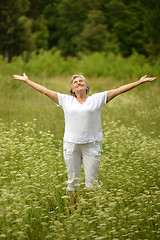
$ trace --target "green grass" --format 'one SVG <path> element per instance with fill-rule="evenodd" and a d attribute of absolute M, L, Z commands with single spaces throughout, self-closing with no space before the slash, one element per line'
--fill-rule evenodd
<path fill-rule="evenodd" d="M 12 79 L 12 76 L 8 77 L 4 77 L 0 83 L 2 91 L 0 97 L 1 104 L 0 107 L 0 117 L 8 126 L 14 119 L 18 122 L 30 122 L 34 119 L 38 120 L 37 126 L 38 130 L 51 130 L 59 140 L 63 137 L 64 125 L 63 111 L 57 107 L 55 103 L 45 96 L 34 90 L 25 84 L 21 82 Z M 152 134 L 154 137 L 159 135 L 160 104 L 159 91 L 159 78 L 153 83 L 147 83 L 119 96 L 113 100 L 106 106 L 102 109 L 102 122 L 118 121 L 120 120 L 125 126 L 129 127 L 135 125 L 142 131 L 146 132 L 146 134 Z M 115 88 L 130 82 L 130 80 L 116 80 L 113 78 L 98 78 L 92 77 L 88 79 L 91 89 L 90 94 Z M 30 79 L 47 87 L 53 90 L 64 93 L 68 93 L 70 77 L 43 78 L 36 78 L 30 75 Z M 132 80 L 136 81 L 137 79 Z"/>
<path fill-rule="evenodd" d="M 136 126 L 128 128 L 119 122 L 110 122 L 105 123 L 103 144 L 101 162 L 99 172 L 99 180 L 102 188 L 90 194 L 84 187 L 84 172 L 82 175 L 82 184 L 79 191 L 78 204 L 78 209 L 73 215 L 71 213 L 68 196 L 66 193 L 66 186 L 67 174 L 62 155 L 62 141 L 55 138 L 53 133 L 49 131 L 41 131 L 37 132 L 37 121 L 35 120 L 31 123 L 26 124 L 21 124 L 14 121 L 10 124 L 10 128 L 1 122 L 0 125 L 0 138 L 1 180 L 0 217 L 1 239 L 31 239 L 35 240 L 54 239 L 140 239 L 149 239 L 151 240 L 160 238 L 159 223 L 159 204 L 160 196 L 159 183 L 160 175 L 159 162 L 160 152 L 159 148 L 160 142 L 159 138 L 152 138 L 141 133 Z"/>

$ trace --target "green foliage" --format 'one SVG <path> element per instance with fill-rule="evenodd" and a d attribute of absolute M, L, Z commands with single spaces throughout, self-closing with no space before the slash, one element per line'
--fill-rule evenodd
<path fill-rule="evenodd" d="M 22 31 L 24 31 L 19 33 L 20 35 L 21 33 L 20 37 L 21 41 L 18 41 L 18 48 L 19 48 L 18 52 L 16 48 L 16 54 L 13 55 L 13 56 L 17 55 L 16 56 L 25 51 L 25 52 L 27 51 L 28 53 L 33 51 L 35 49 L 35 45 L 33 44 L 35 44 L 34 37 L 32 35 L 32 30 L 31 32 L 32 24 L 32 20 L 28 18 L 25 16 L 21 16 L 19 19 L 19 23 L 22 27 L 23 28 Z M 16 34 L 18 35 L 18 33 Z"/>
<path fill-rule="evenodd" d="M 107 29 L 105 24 L 104 23 L 104 19 L 103 14 L 101 11 L 97 10 L 92 10 L 88 12 L 87 20 L 84 24 L 84 26 L 82 31 L 76 38 L 75 36 L 75 41 L 78 45 L 78 50 L 82 52 L 92 52 L 97 51 L 101 52 L 103 49 L 103 47 L 107 37 Z"/>
<path fill-rule="evenodd" d="M 61 35 L 61 31 L 59 30 L 58 21 L 58 13 L 57 6 L 59 2 L 58 0 L 53 0 L 55 1 L 51 1 L 48 5 L 46 5 L 43 11 L 43 13 L 47 22 L 47 25 L 49 33 L 49 38 L 48 40 L 49 48 L 53 48 L 52 47 L 57 45 L 58 41 L 59 40 Z"/>
<path fill-rule="evenodd" d="M 6 64 L 1 57 L 0 66 L 2 74 L 8 75 L 8 74 L 12 75 L 16 73 L 21 74 L 25 72 L 30 75 L 41 76 L 45 77 L 58 76 L 67 76 L 72 75 L 75 73 L 84 73 L 88 77 L 95 76 L 100 77 L 113 77 L 117 79 L 136 79 L 146 74 L 148 75 L 159 76 L 160 69 L 158 60 L 151 61 L 144 56 L 137 53 L 138 52 L 133 51 L 133 54 L 127 58 L 123 58 L 120 54 L 118 55 L 114 54 L 110 52 L 108 54 L 104 53 L 95 52 L 87 56 L 82 54 L 79 55 L 79 58 L 75 58 L 71 57 L 65 58 L 62 57 L 61 52 L 54 48 L 49 51 L 45 51 L 41 50 L 38 55 L 36 52 L 32 52 L 28 60 L 27 54 L 25 54 L 21 57 L 14 57 L 10 64 Z"/>
<path fill-rule="evenodd" d="M 61 0 L 58 5 L 57 3 L 57 7 L 58 15 L 56 21 L 56 25 L 59 33 L 59 37 L 57 45 L 64 55 L 76 55 L 77 48 L 77 44 L 76 39 L 80 34 L 83 28 L 83 25 L 85 18 L 86 20 L 87 12 L 91 7 L 91 2 L 89 1 L 83 0 L 79 1 L 69 0 Z"/>
<path fill-rule="evenodd" d="M 39 19 L 37 21 L 37 31 L 35 33 L 35 42 L 37 49 L 42 49 L 47 50 L 48 48 L 48 42 L 49 34 L 47 25 L 47 21 L 45 19 L 43 15 L 41 15 Z"/>
<path fill-rule="evenodd" d="M 1 54 L 9 60 L 14 56 L 17 55 L 21 54 L 24 50 L 29 50 L 27 46 L 30 46 L 30 39 L 28 35 L 29 35 L 31 27 L 30 22 L 25 15 L 25 14 L 28 9 L 29 5 L 29 1 L 27 0 L 7 0 L 5 1 L 1 1 L 0 4 L 0 14 L 1 18 L 0 35 L 0 43 L 1 41 L 0 50 Z"/>
<path fill-rule="evenodd" d="M 143 17 L 145 12 L 143 10 L 142 6 L 136 3 L 133 4 L 131 4 L 123 10 L 120 14 L 118 21 L 115 22 L 113 26 L 113 31 L 116 36 L 117 40 L 119 44 L 120 50 L 123 56 L 127 56 L 131 55 L 132 51 L 132 49 L 136 49 L 138 53 L 143 53 L 146 51 L 144 50 L 146 39 L 147 39 L 147 35 L 148 34 L 144 33 L 144 29 L 145 23 Z"/>
<path fill-rule="evenodd" d="M 88 0 L 76 2 L 66 0 L 61 2 L 53 1 L 45 10 L 46 19 L 49 19 L 48 23 L 50 27 L 50 38 L 55 40 L 51 43 L 54 44 L 61 50 L 63 55 L 77 55 L 77 52 L 97 51 L 101 51 L 103 49 L 116 52 L 119 51 L 122 55 L 127 56 L 131 55 L 133 47 L 138 52 L 146 55 L 155 54 L 155 50 L 159 53 L 159 30 L 153 26 L 158 23 L 159 15 L 159 2 L 155 0 L 154 2 L 132 1 L 128 2 L 124 1 L 110 0 L 109 1 L 97 0 L 92 1 Z M 155 34 L 150 34 L 152 30 Z"/>
<path fill-rule="evenodd" d="M 79 54 L 88 54 L 96 51 L 101 52 L 111 52 L 125 56 L 130 56 L 134 48 L 139 53 L 148 56 L 157 56 L 160 52 L 159 20 L 160 4 L 159 0 L 150 1 L 138 0 L 133 1 L 117 0 L 83 0 L 79 1 L 69 0 L 47 0 L 45 1 L 41 0 L 37 1 L 33 0 L 8 0 L 0 2 L 0 13 L 1 17 L 0 32 L 0 38 L 1 44 L 0 49 L 0 53 L 10 61 L 13 56 L 22 55 L 24 51 L 29 53 L 35 49 L 38 53 L 40 49 L 46 50 L 55 47 L 61 51 L 62 55 L 66 57 L 71 56 L 79 56 Z"/>
<path fill-rule="evenodd" d="M 148 33 L 148 37 L 146 46 L 145 46 L 147 54 L 156 56 L 160 51 L 160 28 L 159 24 L 160 20 L 160 6 L 158 6 L 153 10 L 148 9 L 146 16 L 146 27 L 145 25 L 146 30 Z M 148 16 L 150 17 L 147 17 Z"/>
<path fill-rule="evenodd" d="M 119 18 L 126 8 L 125 2 L 124 4 L 123 1 L 115 0 L 110 1 L 110 0 L 109 1 L 105 1 L 104 4 L 104 12 L 105 20 L 109 30 L 112 31 L 113 27 L 116 22 L 118 22 Z"/>

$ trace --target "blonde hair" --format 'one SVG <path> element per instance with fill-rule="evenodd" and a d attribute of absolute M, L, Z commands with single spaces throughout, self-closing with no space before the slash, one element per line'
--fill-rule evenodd
<path fill-rule="evenodd" d="M 88 94 L 90 89 L 89 85 L 85 77 L 81 74 L 76 74 L 78 75 L 73 75 L 70 82 L 70 89 L 69 90 L 70 94 L 74 96 L 75 98 L 76 96 L 77 95 L 73 92 L 72 91 L 72 84 L 75 78 L 79 77 L 83 79 L 83 80 L 86 84 L 87 85 L 86 94 Z"/>

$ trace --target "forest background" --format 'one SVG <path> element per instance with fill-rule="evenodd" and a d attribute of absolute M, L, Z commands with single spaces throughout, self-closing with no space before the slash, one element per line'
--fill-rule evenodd
<path fill-rule="evenodd" d="M 0 54 L 4 56 L 9 62 L 15 56 L 22 55 L 28 60 L 31 52 L 36 51 L 37 55 L 41 49 L 48 50 L 54 48 L 59 49 L 63 57 L 74 56 L 79 57 L 83 54 L 89 54 L 95 52 L 111 52 L 115 54 L 120 54 L 125 57 L 129 56 L 135 51 L 148 57 L 152 56 L 157 57 L 160 53 L 160 0 L 129 0 L 83 0 L 79 1 L 69 0 L 7 0 L 5 1 L 0 1 Z"/>

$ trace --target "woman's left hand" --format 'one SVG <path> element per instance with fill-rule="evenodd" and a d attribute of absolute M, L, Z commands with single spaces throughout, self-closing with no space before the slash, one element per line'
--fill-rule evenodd
<path fill-rule="evenodd" d="M 142 83 L 147 82 L 151 82 L 157 79 L 157 77 L 149 77 L 148 79 L 146 74 L 145 76 L 141 77 L 139 81 Z"/>

